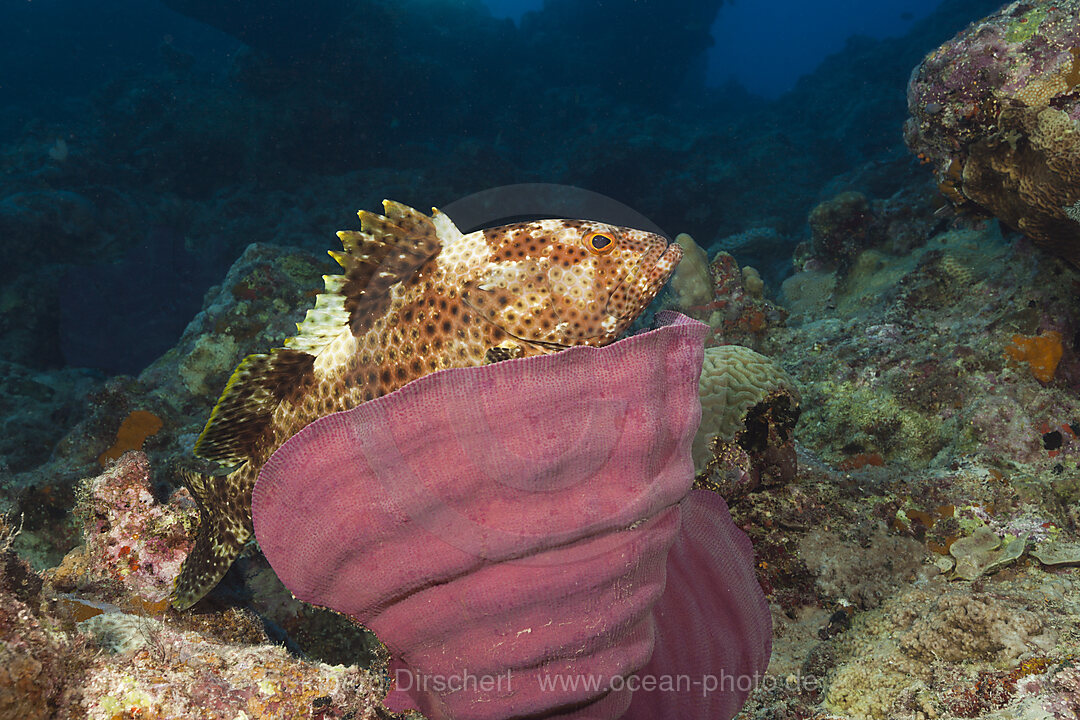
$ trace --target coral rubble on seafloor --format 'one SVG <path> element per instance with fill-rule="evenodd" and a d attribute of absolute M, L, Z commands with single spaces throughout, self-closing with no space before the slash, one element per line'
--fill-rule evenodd
<path fill-rule="evenodd" d="M 761 578 L 774 604 L 777 633 L 770 673 L 793 680 L 760 690 L 744 713 L 747 718 L 841 720 L 1001 717 L 1076 718 L 1080 708 L 1074 665 L 1080 658 L 1080 584 L 1077 580 L 1080 483 L 1080 368 L 1075 341 L 1080 316 L 1072 297 L 1080 272 L 986 222 L 962 220 L 927 234 L 919 246 L 884 234 L 842 266 L 812 266 L 786 280 L 779 303 L 791 313 L 786 326 L 769 332 L 759 349 L 781 364 L 800 389 L 802 414 L 797 429 L 799 476 L 797 483 L 763 485 L 734 502 L 732 514 L 755 541 Z"/>
<path fill-rule="evenodd" d="M 42 579 L 10 549 L 16 529 L 4 523 L 0 534 L 0 717 L 27 720 L 86 720 L 285 718 L 375 718 L 386 687 L 382 676 L 356 667 L 303 660 L 268 639 L 262 620 L 252 611 L 235 608 L 208 614 L 179 614 L 170 610 L 164 597 L 186 551 L 194 507 L 183 490 L 167 503 L 156 501 L 150 486 L 150 465 L 142 452 L 128 452 L 97 477 L 84 482 L 77 511 L 85 520 L 85 542 Z"/>

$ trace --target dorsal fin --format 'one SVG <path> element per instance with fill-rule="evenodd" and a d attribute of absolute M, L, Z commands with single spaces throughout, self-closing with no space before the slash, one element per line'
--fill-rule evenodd
<path fill-rule="evenodd" d="M 275 409 L 282 400 L 302 384 L 304 377 L 312 372 L 314 356 L 304 351 L 283 348 L 274 350 L 269 354 L 255 354 L 247 356 L 234 371 L 195 445 L 194 452 L 197 456 L 229 466 L 237 465 L 252 457 L 256 442 L 264 435 Z"/>
<path fill-rule="evenodd" d="M 371 320 L 385 312 L 391 285 L 408 278 L 441 249 L 440 231 L 449 233 L 452 223 L 440 218 L 433 219 L 408 206 L 387 200 L 383 204 L 386 216 L 360 211 L 361 231 L 339 231 L 344 251 L 330 251 L 330 255 L 344 268 L 344 274 L 323 276 L 325 291 L 317 295 L 315 304 L 297 326 L 298 334 L 286 340 L 283 348 L 247 357 L 236 367 L 193 450 L 197 456 L 231 466 L 239 464 L 252 457 L 256 442 L 265 434 L 274 411 L 283 398 L 301 385 L 305 376 L 312 372 L 315 357 L 348 327 L 355 336 L 370 326 Z"/>
<path fill-rule="evenodd" d="M 361 231 L 342 231 L 337 234 L 343 244 L 344 252 L 329 252 L 344 269 L 344 281 L 339 291 L 343 298 L 343 308 L 353 335 L 359 335 L 369 327 L 372 319 L 383 314 L 389 302 L 389 288 L 399 281 L 406 280 L 421 266 L 440 251 L 441 245 L 436 227 L 431 218 L 409 207 L 388 200 L 383 203 L 385 216 L 360 210 Z"/>
<path fill-rule="evenodd" d="M 341 292 L 347 278 L 341 275 L 323 275 L 324 292 L 317 294 L 314 307 L 308 310 L 304 320 L 297 324 L 298 335 L 285 340 L 284 344 L 286 348 L 297 350 L 316 356 L 348 326 L 348 315 L 344 306 L 344 298 Z"/>

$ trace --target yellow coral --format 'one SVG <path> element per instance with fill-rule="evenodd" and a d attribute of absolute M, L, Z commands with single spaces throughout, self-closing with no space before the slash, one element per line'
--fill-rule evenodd
<path fill-rule="evenodd" d="M 679 233 L 674 241 L 682 247 L 684 254 L 671 279 L 670 288 L 676 298 L 677 305 L 685 309 L 698 305 L 704 305 L 710 302 L 713 296 L 712 280 L 709 271 L 709 262 L 707 253 L 687 233 Z"/>
<path fill-rule="evenodd" d="M 730 440 L 743 426 L 747 410 L 761 401 L 770 393 L 778 389 L 784 389 L 797 399 L 799 394 L 794 382 L 782 367 L 769 358 L 743 346 L 735 345 L 725 345 L 706 348 L 699 384 L 699 391 L 702 407 L 702 421 L 693 444 L 693 454 L 696 468 L 702 468 L 709 457 L 708 443 L 717 436 Z"/>
<path fill-rule="evenodd" d="M 750 266 L 744 266 L 742 269 L 743 285 L 748 295 L 756 299 L 762 299 L 764 291 L 764 283 L 758 271 L 754 268 Z"/>

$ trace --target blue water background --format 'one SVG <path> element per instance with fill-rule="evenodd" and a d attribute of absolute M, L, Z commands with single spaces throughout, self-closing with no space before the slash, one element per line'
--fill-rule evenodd
<path fill-rule="evenodd" d="M 937 0 L 822 1 L 671 0 L 688 23 L 715 16 L 699 33 L 663 21 L 644 25 L 624 11 L 651 5 L 603 0 L 483 0 L 500 21 L 474 21 L 481 0 L 409 0 L 430 10 L 431 27 L 391 27 L 394 43 L 380 48 L 381 27 L 396 22 L 393 2 L 367 28 L 374 34 L 339 57 L 319 43 L 337 26 L 340 7 L 381 7 L 371 0 L 330 0 L 304 5 L 267 1 L 259 13 L 238 12 L 212 26 L 191 17 L 202 0 L 169 0 L 189 8 L 186 16 L 150 0 L 20 0 L 0 5 L 0 154 L 5 170 L 0 190 L 0 243 L 10 261 L 0 272 L 8 293 L 0 303 L 0 358 L 33 367 L 77 366 L 133 375 L 174 344 L 208 288 L 251 241 L 325 248 L 354 211 L 388 196 L 422 207 L 447 204 L 468 193 L 515 182 L 554 182 L 604 193 L 642 213 L 671 234 L 687 230 L 712 251 L 721 238 L 753 228 L 772 227 L 781 239 L 779 247 L 748 249 L 740 261 L 755 263 L 774 287 L 790 269 L 790 252 L 805 231 L 806 211 L 826 193 L 826 182 L 868 162 L 912 164 L 900 141 L 906 75 L 924 53 L 995 4 L 976 0 L 949 0 L 964 9 L 908 42 L 900 39 L 938 6 Z M 861 179 L 859 189 L 888 196 L 904 181 L 895 171 Z M 881 67 L 857 58 L 896 40 Z M 521 47 L 499 45 L 514 28 L 522 34 Z M 201 4 L 211 8 L 240 7 L 236 1 Z M 573 25 L 575 8 L 584 8 L 581 26 Z M 275 192 L 296 202 L 270 201 Z"/>
<path fill-rule="evenodd" d="M 50 98 L 83 93 L 119 73 L 134 73 L 151 69 L 161 61 L 156 50 L 164 40 L 182 47 L 208 69 L 219 67 L 225 55 L 234 49 L 237 42 L 223 33 L 179 15 L 152 1 L 116 0 L 83 3 L 78 0 L 17 0 L 0 7 L 0 66 L 3 70 L 0 93 L 9 123 L 13 118 L 11 104 L 30 103 L 38 111 L 47 110 Z M 718 86 L 733 78 L 755 96 L 774 98 L 791 89 L 798 78 L 811 71 L 829 54 L 838 52 L 852 35 L 880 38 L 901 35 L 940 4 L 940 0 L 824 0 L 820 2 L 737 0 L 720 8 L 712 29 L 715 45 L 708 54 L 708 84 Z M 542 9 L 543 0 L 483 0 L 495 16 L 519 20 L 523 13 Z"/>
<path fill-rule="evenodd" d="M 915 21 L 926 16 L 940 4 L 940 0 L 821 0 L 815 3 L 796 0 L 737 0 L 720 9 L 712 28 L 715 44 L 708 56 L 708 83 L 715 87 L 733 79 L 752 94 L 772 99 L 792 89 L 798 78 L 811 71 L 828 55 L 840 51 L 851 36 L 858 35 L 874 38 L 894 37 L 906 33 Z M 544 0 L 484 0 L 494 15 L 518 20 L 524 12 L 540 10 Z"/>

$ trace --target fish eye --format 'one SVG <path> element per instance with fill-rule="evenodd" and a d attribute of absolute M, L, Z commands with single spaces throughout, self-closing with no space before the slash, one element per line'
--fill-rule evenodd
<path fill-rule="evenodd" d="M 614 248 L 615 244 L 614 238 L 609 233 L 601 232 L 591 232 L 585 238 L 585 245 L 593 254 L 605 254 L 609 252 Z"/>

